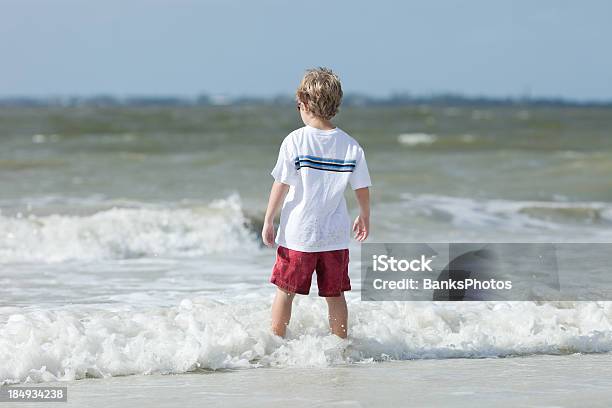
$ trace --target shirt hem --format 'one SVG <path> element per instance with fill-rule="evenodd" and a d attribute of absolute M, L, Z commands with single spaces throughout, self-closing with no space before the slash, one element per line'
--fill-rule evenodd
<path fill-rule="evenodd" d="M 271 175 L 274 179 L 277 182 L 292 186 L 296 186 L 298 181 L 291 178 L 290 178 L 279 176 L 275 174 L 272 171 Z"/>
<path fill-rule="evenodd" d="M 336 244 L 323 247 L 316 247 L 316 248 L 298 245 L 291 244 L 284 242 L 277 242 L 277 245 L 293 250 L 303 252 L 321 252 L 332 251 L 337 250 L 348 249 L 349 247 L 348 243 Z"/>
<path fill-rule="evenodd" d="M 358 189 L 367 188 L 371 187 L 372 185 L 370 182 L 369 184 L 365 184 L 361 185 L 362 184 L 358 184 L 355 186 L 350 185 L 353 191 Z"/>

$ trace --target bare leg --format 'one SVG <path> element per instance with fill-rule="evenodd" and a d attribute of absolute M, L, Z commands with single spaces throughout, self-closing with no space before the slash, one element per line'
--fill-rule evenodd
<path fill-rule="evenodd" d="M 271 326 L 274 334 L 283 337 L 285 336 L 287 326 L 288 326 L 291 316 L 292 302 L 295 296 L 295 293 L 291 293 L 281 289 L 277 288 L 276 296 L 272 305 L 272 322 Z"/>
<path fill-rule="evenodd" d="M 348 333 L 348 311 L 344 293 L 337 297 L 326 297 L 329 312 L 329 323 L 331 330 L 331 332 L 341 338 L 346 338 Z"/>

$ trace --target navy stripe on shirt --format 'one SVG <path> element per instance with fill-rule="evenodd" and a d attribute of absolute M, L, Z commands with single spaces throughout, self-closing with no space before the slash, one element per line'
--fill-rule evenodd
<path fill-rule="evenodd" d="M 303 167 L 326 171 L 341 172 L 352 172 L 355 166 L 356 160 L 344 160 L 324 158 L 313 156 L 297 156 L 294 161 L 295 166 L 297 171 L 298 170 Z"/>

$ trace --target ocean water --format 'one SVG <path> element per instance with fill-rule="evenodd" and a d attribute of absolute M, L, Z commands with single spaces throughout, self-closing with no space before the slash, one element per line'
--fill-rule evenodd
<path fill-rule="evenodd" d="M 314 294 L 298 298 L 286 341 L 269 334 L 269 309 L 275 288 L 267 282 L 275 252 L 260 245 L 259 232 L 271 181 L 270 174 L 283 136 L 301 125 L 292 109 L 267 106 L 190 108 L 2 108 L 0 116 L 0 383 L 71 381 L 148 374 L 204 373 L 222 376 L 225 370 L 246 369 L 263 378 L 283 370 L 373 369 L 408 370 L 411 362 L 434 359 L 440 369 L 452 367 L 457 358 L 536 358 L 548 354 L 569 364 L 576 353 L 592 353 L 586 364 L 609 361 L 612 348 L 612 302 L 361 302 L 359 298 L 359 245 L 351 246 L 350 340 L 346 344 L 327 334 L 325 303 Z M 363 144 L 372 176 L 372 242 L 494 241 L 499 242 L 612 242 L 612 113 L 611 109 L 497 107 L 485 108 L 419 106 L 402 108 L 358 107 L 343 109 L 336 123 Z M 138 385 L 137 377 L 117 378 L 119 382 Z M 355 213 L 354 199 L 349 198 L 351 212 Z"/>

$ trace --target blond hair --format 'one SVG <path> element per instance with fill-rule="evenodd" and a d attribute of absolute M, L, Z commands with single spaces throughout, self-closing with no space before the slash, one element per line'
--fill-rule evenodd
<path fill-rule="evenodd" d="M 296 92 L 297 101 L 303 103 L 306 109 L 316 116 L 326 120 L 329 120 L 337 114 L 339 109 L 343 93 L 339 77 L 330 69 L 324 67 L 320 67 L 316 69 L 308 69 L 301 82 Z"/>

